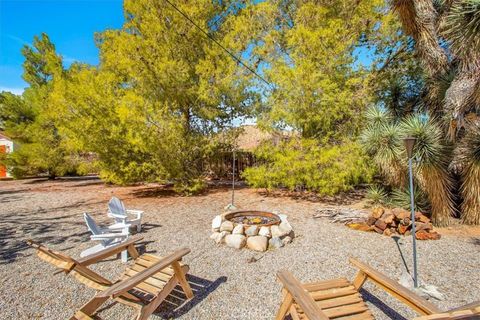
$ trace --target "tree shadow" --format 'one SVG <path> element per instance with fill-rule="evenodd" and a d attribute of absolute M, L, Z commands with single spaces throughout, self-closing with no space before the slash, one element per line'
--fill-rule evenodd
<path fill-rule="evenodd" d="M 31 189 L 25 188 L 27 189 L 22 189 L 6 190 L 0 190 L 0 195 L 8 195 L 13 194 L 26 192 L 30 190 Z M 2 201 L 3 203 L 3 200 Z"/>
<path fill-rule="evenodd" d="M 334 196 L 321 196 L 313 192 L 303 191 L 292 191 L 283 189 L 279 189 L 271 191 L 265 190 L 258 190 L 258 193 L 262 196 L 266 197 L 281 198 L 290 198 L 295 200 L 299 200 L 306 201 L 314 203 L 323 203 L 331 205 L 348 205 L 357 202 L 361 200 L 365 197 L 365 190 L 358 188 L 350 191 L 342 192 Z"/>
<path fill-rule="evenodd" d="M 480 246 L 480 237 L 473 237 L 471 241 L 474 245 L 476 245 Z"/>
<path fill-rule="evenodd" d="M 26 181 L 22 183 L 27 184 L 39 184 L 51 182 L 52 183 L 77 182 L 75 181 L 98 181 L 103 184 L 102 180 L 97 176 L 72 176 L 70 177 L 66 176 L 64 177 L 59 177 L 55 179 L 49 179 L 48 177 L 32 178 L 31 178 Z"/>
<path fill-rule="evenodd" d="M 24 256 L 23 252 L 30 247 L 25 242 L 26 239 L 32 238 L 40 242 L 52 244 L 73 243 L 80 243 L 90 241 L 89 232 L 79 232 L 77 227 L 79 223 L 78 218 L 78 213 L 58 215 L 53 217 L 43 217 L 42 214 L 48 212 L 59 212 L 74 208 L 82 207 L 87 203 L 84 201 L 79 201 L 72 204 L 58 207 L 44 209 L 42 208 L 24 212 L 18 212 L 11 216 L 2 216 L 0 223 L 0 264 L 8 264 L 14 262 L 19 258 Z M 58 233 L 61 229 L 61 235 Z"/>

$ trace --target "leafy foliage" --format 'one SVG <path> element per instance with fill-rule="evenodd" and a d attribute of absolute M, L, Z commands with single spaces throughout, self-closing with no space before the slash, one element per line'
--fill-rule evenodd
<path fill-rule="evenodd" d="M 394 189 L 389 197 L 389 204 L 393 207 L 399 207 L 407 210 L 411 210 L 410 189 Z M 431 206 L 429 202 L 428 197 L 419 187 L 415 186 L 414 189 L 414 196 L 415 210 L 425 213 L 431 212 Z"/>
<path fill-rule="evenodd" d="M 258 188 L 284 188 L 297 191 L 309 190 L 324 195 L 330 195 L 349 190 L 358 183 L 369 182 L 372 177 L 373 173 L 367 157 L 363 153 L 359 145 L 353 142 L 346 142 L 340 145 L 331 147 L 319 146 L 315 139 L 293 139 L 275 146 L 266 144 L 257 151 L 257 155 L 265 164 L 245 170 L 244 176 L 251 186 Z"/>
<path fill-rule="evenodd" d="M 51 178 L 68 173 L 75 173 L 82 160 L 77 152 L 69 148 L 64 138 L 60 133 L 54 115 L 58 111 L 52 102 L 51 98 L 54 82 L 62 77 L 63 70 L 61 57 L 56 54 L 54 46 L 45 33 L 38 37 L 34 37 L 33 47 L 26 46 L 21 50 L 25 58 L 23 78 L 29 83 L 30 87 L 26 89 L 22 96 L 17 96 L 7 93 L 0 94 L 0 117 L 5 133 L 16 141 L 14 152 L 3 158 L 2 162 L 12 169 L 12 174 L 17 177 L 47 173 Z"/>
<path fill-rule="evenodd" d="M 366 197 L 372 205 L 378 205 L 382 204 L 382 205 L 387 203 L 389 199 L 388 198 L 389 196 L 387 192 L 382 186 L 374 185 L 372 187 L 371 185 L 367 191 Z"/>

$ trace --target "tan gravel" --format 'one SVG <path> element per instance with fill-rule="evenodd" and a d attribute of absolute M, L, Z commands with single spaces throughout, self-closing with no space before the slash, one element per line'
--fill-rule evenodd
<path fill-rule="evenodd" d="M 348 264 L 348 256 L 357 257 L 397 280 L 402 270 L 401 250 L 409 263 L 411 255 L 411 241 L 407 238 L 401 240 L 398 246 L 393 239 L 370 233 L 355 231 L 322 219 L 313 219 L 314 211 L 324 204 L 282 197 L 265 197 L 249 189 L 242 189 L 236 193 L 237 205 L 242 208 L 275 211 L 287 214 L 297 236 L 292 243 L 281 249 L 263 254 L 216 245 L 209 239 L 211 219 L 231 200 L 228 189 L 215 189 L 203 195 L 192 197 L 179 197 L 167 190 L 159 190 L 151 186 L 125 187 L 109 187 L 94 179 L 49 182 L 34 180 L 0 182 L 0 319 L 60 319 L 69 317 L 95 293 L 66 274 L 54 275 L 54 268 L 37 258 L 32 250 L 23 243 L 24 239 L 33 238 L 51 247 L 77 257 L 81 251 L 92 245 L 83 222 L 82 212 L 90 212 L 100 223 L 107 223 L 106 203 L 113 194 L 123 199 L 129 208 L 144 210 L 145 229 L 142 233 L 147 252 L 163 255 L 185 245 L 193 250 L 184 260 L 192 267 L 190 281 L 194 283 L 196 298 L 176 309 L 167 303 L 161 306 L 153 319 L 273 319 L 281 299 L 280 286 L 275 276 L 277 270 L 288 268 L 303 282 L 342 277 L 353 278 L 355 270 Z M 446 301 L 432 301 L 445 309 L 480 299 L 480 237 L 475 235 L 461 236 L 450 233 L 438 241 L 418 242 L 419 262 L 419 273 L 422 280 L 437 287 L 446 297 Z M 381 291 L 366 284 L 363 294 L 378 319 L 397 319 L 410 318 L 414 313 Z M 133 311 L 117 303 L 99 314 L 106 319 L 132 319 Z M 95 266 L 96 270 L 114 279 L 123 266 L 119 260 L 110 260 Z M 249 263 L 253 256 L 259 261 Z"/>

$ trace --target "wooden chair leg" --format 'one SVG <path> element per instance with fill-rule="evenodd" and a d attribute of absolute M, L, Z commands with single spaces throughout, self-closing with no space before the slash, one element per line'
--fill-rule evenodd
<path fill-rule="evenodd" d="M 156 310 L 161 303 L 170 293 L 175 287 L 177 285 L 178 281 L 177 277 L 172 277 L 163 288 L 161 293 L 149 303 L 142 308 L 139 313 L 136 319 L 137 320 L 144 320 L 148 319 L 151 314 Z"/>
<path fill-rule="evenodd" d="M 358 292 L 360 290 L 367 279 L 368 278 L 367 274 L 360 270 L 353 281 L 353 285 Z"/>
<path fill-rule="evenodd" d="M 284 297 L 279 309 L 275 318 L 275 320 L 283 320 L 288 313 L 289 313 L 290 307 L 291 307 L 293 303 L 293 299 L 292 295 L 288 292 L 285 291 Z"/>
<path fill-rule="evenodd" d="M 193 297 L 193 292 L 187 280 L 186 279 L 185 274 L 186 274 L 178 261 L 177 261 L 172 264 L 172 265 L 175 275 L 177 278 L 180 284 L 188 299 L 194 298 Z"/>
<path fill-rule="evenodd" d="M 99 297 L 95 296 L 88 302 L 77 311 L 74 316 L 71 317 L 70 320 L 81 320 L 94 319 L 91 317 L 95 312 L 103 303 L 109 299 L 109 297 Z"/>

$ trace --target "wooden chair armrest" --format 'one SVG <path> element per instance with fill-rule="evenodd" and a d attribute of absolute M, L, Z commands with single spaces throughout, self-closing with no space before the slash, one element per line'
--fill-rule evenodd
<path fill-rule="evenodd" d="M 182 257 L 191 252 L 189 248 L 182 248 L 167 256 L 162 259 L 156 263 L 133 276 L 125 280 L 118 282 L 107 289 L 98 293 L 96 297 L 103 298 L 110 297 L 115 298 L 131 289 L 148 278 L 177 261 L 180 261 Z"/>
<path fill-rule="evenodd" d="M 349 258 L 350 262 L 359 269 L 359 274 L 365 277 L 365 280 L 370 280 L 376 285 L 402 302 L 406 304 L 421 314 L 428 315 L 442 312 L 439 308 L 422 297 L 410 290 L 378 271 L 354 258 Z M 360 285 L 357 289 L 361 288 L 361 283 Z"/>
<path fill-rule="evenodd" d="M 281 281 L 284 287 L 292 296 L 294 300 L 302 309 L 305 314 L 309 320 L 327 320 L 329 319 L 326 315 L 315 302 L 314 300 L 303 287 L 301 283 L 287 270 L 282 270 L 277 273 L 277 278 Z"/>
<path fill-rule="evenodd" d="M 93 254 L 77 260 L 79 264 L 86 266 L 95 263 L 120 252 L 131 246 L 134 248 L 134 244 L 142 240 L 144 237 L 135 237 L 137 238 L 132 238 L 126 241 L 116 245 L 110 247 Z"/>
<path fill-rule="evenodd" d="M 480 300 L 465 305 L 448 310 L 447 312 L 451 312 L 467 310 L 474 310 L 479 312 L 480 314 Z"/>

